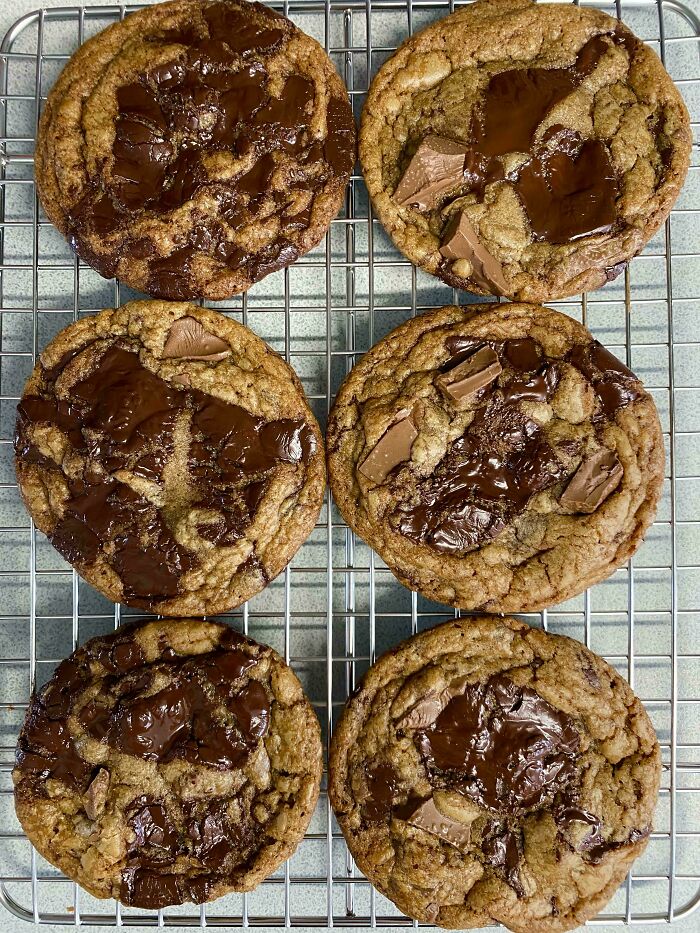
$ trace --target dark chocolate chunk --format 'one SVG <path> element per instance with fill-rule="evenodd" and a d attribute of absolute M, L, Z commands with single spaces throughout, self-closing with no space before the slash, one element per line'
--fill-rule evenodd
<path fill-rule="evenodd" d="M 368 796 L 361 806 L 362 817 L 370 821 L 383 821 L 390 815 L 394 799 L 399 787 L 399 777 L 391 764 L 384 762 L 380 762 L 376 766 L 366 773 L 366 780 Z"/>
<path fill-rule="evenodd" d="M 519 814 L 552 799 L 555 793 L 573 780 L 576 774 L 575 761 L 579 746 L 579 734 L 572 719 L 552 706 L 530 687 L 518 686 L 504 675 L 496 675 L 485 683 L 466 685 L 462 694 L 453 698 L 430 727 L 415 733 L 414 740 L 435 782 L 459 786 L 460 791 L 480 805 L 498 814 Z"/>

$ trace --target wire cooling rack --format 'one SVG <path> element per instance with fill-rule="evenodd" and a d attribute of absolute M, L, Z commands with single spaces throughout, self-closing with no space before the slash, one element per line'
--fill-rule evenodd
<path fill-rule="evenodd" d="M 307 837 L 289 862 L 251 894 L 229 896 L 204 907 L 184 906 L 151 913 L 92 899 L 37 855 L 22 834 L 13 812 L 11 774 L 15 740 L 31 690 L 45 681 L 57 663 L 86 638 L 111 629 L 130 613 L 107 602 L 76 576 L 31 524 L 21 505 L 13 473 L 11 444 L 16 403 L 39 350 L 62 328 L 78 317 L 127 300 L 134 294 L 80 264 L 42 214 L 34 193 L 32 152 L 40 105 L 71 52 L 85 39 L 134 8 L 107 6 L 43 10 L 24 17 L 11 28 L 0 48 L 0 756 L 0 897 L 1 929 L 21 930 L 30 922 L 79 925 L 275 926 L 403 926 L 413 924 L 369 886 L 352 862 L 323 793 Z M 556 306 L 582 321 L 642 376 L 659 406 L 668 450 L 665 492 L 657 521 L 633 561 L 588 593 L 527 620 L 580 639 L 615 664 L 647 704 L 663 747 L 663 785 L 650 846 L 597 923 L 642 924 L 688 917 L 700 903 L 700 628 L 700 547 L 700 399 L 696 310 L 700 295 L 700 165 L 696 148 L 688 182 L 668 223 L 623 276 L 600 291 Z M 354 175 L 342 211 L 323 244 L 291 268 L 268 277 L 240 298 L 214 306 L 249 325 L 283 354 L 297 370 L 322 422 L 339 384 L 358 356 L 400 322 L 430 307 L 471 300 L 422 274 L 401 258 L 371 214 L 361 176 Z M 234 626 L 277 648 L 294 665 L 315 705 L 326 737 L 347 696 L 375 656 L 404 637 L 454 616 L 454 612 L 403 589 L 374 554 L 345 527 L 329 500 L 314 532 L 285 573 L 266 590 L 228 618 Z M 346 82 L 358 117 L 370 77 L 407 35 L 455 8 L 442 0 L 293 0 L 272 3 L 325 46 Z M 622 18 L 658 51 L 689 103 L 695 132 L 700 124 L 699 19 L 678 0 L 621 0 L 601 7 Z"/>

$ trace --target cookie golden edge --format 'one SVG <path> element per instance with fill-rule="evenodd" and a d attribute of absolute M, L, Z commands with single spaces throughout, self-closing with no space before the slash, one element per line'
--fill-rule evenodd
<path fill-rule="evenodd" d="M 408 559 L 402 559 L 400 567 L 385 535 L 385 529 L 367 520 L 366 510 L 359 507 L 353 491 L 355 463 L 339 448 L 343 435 L 354 430 L 354 425 L 341 423 L 339 412 L 354 399 L 355 384 L 372 371 L 377 361 L 393 358 L 402 359 L 404 341 L 411 343 L 431 327 L 490 320 L 490 315 L 503 328 L 524 315 L 532 315 L 544 327 L 549 316 L 551 323 L 567 328 L 567 336 L 591 339 L 591 333 L 575 320 L 550 308 L 525 302 L 440 307 L 401 324 L 370 349 L 348 375 L 339 389 L 328 419 L 326 442 L 329 483 L 334 500 L 344 520 L 385 562 L 396 578 L 407 588 L 433 600 L 469 611 L 512 613 L 542 610 L 579 594 L 589 587 L 606 579 L 637 551 L 654 520 L 662 493 L 665 465 L 663 435 L 656 406 L 649 395 L 620 414 L 626 429 L 634 431 L 643 447 L 647 494 L 635 513 L 634 527 L 621 542 L 611 542 L 612 551 L 607 559 L 578 576 L 575 584 L 557 589 L 550 582 L 548 591 L 539 597 L 531 592 L 529 597 L 495 596 L 477 604 L 460 598 L 452 583 L 460 574 L 459 557 L 433 552 L 426 546 L 411 543 L 410 548 L 414 555 L 426 556 L 427 570 Z"/>
<path fill-rule="evenodd" d="M 273 648 L 245 636 L 246 641 L 260 647 L 270 654 L 277 669 L 286 670 L 293 677 L 305 703 L 307 734 L 307 741 L 316 746 L 316 754 L 310 762 L 310 783 L 308 797 L 299 804 L 296 820 L 284 841 L 278 842 L 259 853 L 244 885 L 233 887 L 224 885 L 216 888 L 206 902 L 212 901 L 229 893 L 241 893 L 253 890 L 281 865 L 292 856 L 303 839 L 318 802 L 323 771 L 323 744 L 318 718 L 298 678 L 292 669 Z M 107 899 L 113 896 L 85 877 L 79 859 L 71 857 L 57 857 L 42 839 L 56 812 L 49 797 L 43 805 L 49 808 L 45 812 L 36 799 L 23 794 L 21 783 L 17 781 L 13 770 L 15 812 L 25 834 L 40 855 L 97 899 Z M 185 630 L 192 627 L 195 632 L 202 626 L 229 629 L 224 623 L 194 618 L 165 619 L 155 620 L 140 620 L 120 627 L 116 632 L 122 634 L 128 629 L 152 629 L 166 631 L 171 625 Z"/>
<path fill-rule="evenodd" d="M 115 55 L 132 35 L 140 35 L 153 27 L 165 28 L 162 21 L 174 20 L 189 9 L 202 7 L 204 0 L 168 0 L 135 11 L 87 40 L 71 57 L 48 94 L 39 122 L 34 159 L 34 177 L 40 202 L 49 220 L 69 243 L 69 222 L 56 172 L 61 156 L 61 127 L 57 120 L 57 112 L 65 101 L 75 107 L 74 101 L 83 101 L 87 95 L 80 89 L 87 75 L 92 73 L 90 58 L 105 45 L 113 45 Z M 334 179 L 326 191 L 316 196 L 314 203 L 319 205 L 318 214 L 323 219 L 308 228 L 299 244 L 297 261 L 321 242 L 341 208 L 352 170 L 346 176 Z M 225 300 L 248 290 L 257 280 L 237 271 L 221 273 L 197 291 L 190 300 L 201 298 L 214 301 Z M 316 55 L 323 58 L 323 74 L 329 85 L 332 96 L 341 97 L 353 110 L 347 89 L 326 52 L 317 41 L 292 24 L 297 33 L 304 37 Z M 129 287 L 148 292 L 146 279 L 134 278 L 120 269 L 116 278 Z M 357 127 L 353 113 L 355 161 L 357 154 Z"/>
<path fill-rule="evenodd" d="M 492 15 L 495 19 L 530 11 L 535 5 L 534 0 L 479 0 L 426 27 L 405 41 L 382 66 L 372 82 L 361 114 L 358 147 L 360 165 L 375 213 L 398 250 L 417 267 L 441 279 L 451 286 L 477 295 L 494 296 L 480 285 L 449 272 L 445 276 L 437 270 L 442 258 L 439 252 L 414 247 L 407 232 L 414 226 L 406 219 L 412 208 L 399 208 L 385 188 L 382 179 L 382 153 L 376 142 L 377 133 L 384 119 L 383 100 L 396 73 L 401 71 L 417 47 L 430 47 L 432 37 L 441 32 L 448 19 L 455 28 L 469 28 L 471 16 Z M 637 231 L 630 246 L 609 252 L 595 265 L 597 247 L 591 247 L 590 265 L 556 285 L 532 278 L 524 285 L 505 294 L 509 300 L 540 303 L 562 299 L 600 288 L 607 283 L 606 268 L 631 261 L 638 254 L 666 220 L 683 187 L 689 169 L 692 149 L 692 130 L 686 105 L 656 52 L 646 43 L 642 43 L 646 51 L 650 78 L 658 91 L 672 100 L 680 123 L 664 183 L 657 192 L 656 204 L 641 231 Z M 619 21 L 595 8 L 551 4 L 537 4 L 538 10 L 556 11 L 557 17 L 584 16 L 598 32 L 617 25 Z"/>
<path fill-rule="evenodd" d="M 383 886 L 371 864 L 354 844 L 354 836 L 348 824 L 348 816 L 356 805 L 350 787 L 350 772 L 347 759 L 347 752 L 355 743 L 377 691 L 394 676 L 401 677 L 405 672 L 406 656 L 430 658 L 438 657 L 441 640 L 453 633 L 467 630 L 474 625 L 486 626 L 494 631 L 501 629 L 533 636 L 541 646 L 554 639 L 570 644 L 594 659 L 623 693 L 631 709 L 655 738 L 655 782 L 645 788 L 648 805 L 648 816 L 651 823 L 660 786 L 662 765 L 659 743 L 646 710 L 629 685 L 608 663 L 580 643 L 566 636 L 547 633 L 514 618 L 479 615 L 444 623 L 408 638 L 382 655 L 369 669 L 344 707 L 329 744 L 328 791 L 331 806 L 356 863 L 374 886 L 408 916 L 412 916 L 410 905 L 399 900 Z M 649 838 L 644 838 L 626 848 L 606 885 L 592 897 L 581 899 L 574 911 L 564 916 L 554 917 L 537 927 L 538 933 L 566 933 L 596 916 L 613 896 L 624 880 L 632 864 L 646 849 Z M 504 921 L 485 912 L 474 911 L 465 906 L 448 908 L 448 915 L 433 921 L 438 926 L 449 929 L 471 929 Z M 530 916 L 520 925 L 509 920 L 506 926 L 515 933 L 534 933 L 533 921 Z"/>
<path fill-rule="evenodd" d="M 269 559 L 264 565 L 267 579 L 260 582 L 258 573 L 248 573 L 242 581 L 235 573 L 227 596 L 199 601 L 189 593 L 144 605 L 141 601 L 125 600 L 121 586 L 113 581 L 113 576 L 102 572 L 97 566 L 76 564 L 75 568 L 82 577 L 110 600 L 162 615 L 182 616 L 215 615 L 235 608 L 266 588 L 286 567 L 313 531 L 325 498 L 326 482 L 324 439 L 317 421 L 309 405 L 300 379 L 291 366 L 264 341 L 245 326 L 215 311 L 188 303 L 144 299 L 101 311 L 106 337 L 110 335 L 110 322 L 115 315 L 125 319 L 154 320 L 160 330 L 182 317 L 192 317 L 210 331 L 241 351 L 253 349 L 272 376 L 282 384 L 288 382 L 296 393 L 299 413 L 313 432 L 316 448 L 307 466 L 307 476 L 298 494 L 292 518 L 278 529 L 283 546 L 270 550 Z M 15 455 L 14 464 L 21 498 L 38 530 L 49 535 L 56 521 L 42 479 L 42 466 L 26 462 Z M 71 323 L 45 347 L 23 390 L 22 398 L 34 391 L 39 383 L 43 360 L 49 369 L 67 352 L 91 341 L 96 315 Z"/>

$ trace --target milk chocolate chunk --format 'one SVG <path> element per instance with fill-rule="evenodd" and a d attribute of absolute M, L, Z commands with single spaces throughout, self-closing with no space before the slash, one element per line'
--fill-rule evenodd
<path fill-rule="evenodd" d="M 464 408 L 477 392 L 494 381 L 502 371 L 502 367 L 496 352 L 490 346 L 483 346 L 454 368 L 436 378 L 435 383 L 443 394 L 453 402 L 457 408 Z"/>
<path fill-rule="evenodd" d="M 566 508 L 579 512 L 593 513 L 610 494 L 617 488 L 623 477 L 623 468 L 614 452 L 606 449 L 602 449 L 583 461 L 570 481 L 560 499 L 560 503 Z"/>
<path fill-rule="evenodd" d="M 92 820 L 96 820 L 104 810 L 110 781 L 110 774 L 106 769 L 100 768 L 90 784 L 86 793 L 84 802 L 86 815 Z"/>
<path fill-rule="evenodd" d="M 450 260 L 466 259 L 470 262 L 472 269 L 470 277 L 476 285 L 482 287 L 492 294 L 500 295 L 506 292 L 507 286 L 500 263 L 492 256 L 480 242 L 478 236 L 465 212 L 458 212 L 449 222 L 443 235 L 440 252 L 444 257 Z"/>
<path fill-rule="evenodd" d="M 393 469 L 400 463 L 409 459 L 413 443 L 418 436 L 418 432 L 413 422 L 411 410 L 405 409 L 399 412 L 396 419 L 385 432 L 368 456 L 359 467 L 359 472 L 375 483 L 382 483 Z"/>
<path fill-rule="evenodd" d="M 194 318 L 186 316 L 175 321 L 170 329 L 162 354 L 162 358 L 175 358 L 193 360 L 215 361 L 223 359 L 230 355 L 232 349 L 225 341 L 205 330 L 201 323 Z"/>
<path fill-rule="evenodd" d="M 408 823 L 426 832 L 439 838 L 458 849 L 466 848 L 470 841 L 470 828 L 442 814 L 438 809 L 433 798 L 431 797 L 424 800 L 409 800 L 407 804 L 394 810 L 394 814 Z"/>
<path fill-rule="evenodd" d="M 421 142 L 402 177 L 394 195 L 395 200 L 402 205 L 410 204 L 422 211 L 430 210 L 437 205 L 444 194 L 464 182 L 464 165 L 468 148 L 462 144 L 446 138 L 431 134 L 425 137 Z"/>

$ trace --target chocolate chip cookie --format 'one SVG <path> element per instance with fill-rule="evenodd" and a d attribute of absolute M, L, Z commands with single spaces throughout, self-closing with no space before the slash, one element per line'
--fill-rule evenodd
<path fill-rule="evenodd" d="M 250 891 L 292 853 L 304 834 L 317 801 L 322 770 L 322 748 L 318 720 L 294 673 L 273 650 L 241 636 L 222 623 L 168 619 L 123 627 L 108 636 L 92 639 L 59 666 L 51 680 L 32 700 L 19 738 L 14 775 L 16 812 L 27 835 L 41 855 L 97 897 L 115 897 L 129 905 L 153 909 L 189 901 L 204 902 L 232 891 Z"/>
<path fill-rule="evenodd" d="M 362 118 L 359 155 L 375 211 L 400 250 L 417 265 L 452 286 L 478 293 L 531 301 L 545 301 L 596 288 L 619 275 L 665 220 L 682 186 L 688 168 L 692 139 L 687 108 L 656 53 L 633 35 L 625 25 L 598 10 L 567 4 L 536 4 L 530 0 L 478 0 L 413 36 L 383 66 L 372 83 Z"/>
<path fill-rule="evenodd" d="M 367 353 L 342 385 L 329 419 L 327 441 L 330 483 L 337 504 L 348 525 L 375 549 L 402 583 L 432 599 L 470 610 L 513 612 L 540 609 L 566 599 L 608 576 L 636 550 L 654 516 L 663 481 L 665 450 L 655 404 L 635 375 L 573 319 L 539 305 L 505 304 L 442 308 L 404 323 Z"/>
<path fill-rule="evenodd" d="M 44 350 L 18 405 L 15 447 L 17 476 L 22 497 L 38 528 L 85 579 L 112 600 L 162 614 L 187 615 L 220 613 L 249 599 L 280 573 L 313 529 L 325 493 L 325 469 L 322 439 L 298 378 L 282 359 L 248 329 L 218 313 L 183 303 L 139 301 L 77 321 L 59 334 Z"/>
<path fill-rule="evenodd" d="M 597 913 L 607 902 L 647 843 L 659 786 L 662 759 L 654 729 L 640 701 L 613 668 L 578 642 L 532 629 L 517 620 L 482 617 L 450 622 L 413 637 L 378 660 L 347 704 L 331 742 L 329 792 L 332 805 L 356 863 L 376 887 L 412 918 L 450 928 L 477 928 L 496 921 L 519 933 L 571 930 Z"/>
<path fill-rule="evenodd" d="M 69 62 L 49 96 L 41 120 L 35 160 L 38 191 L 46 213 L 82 259 L 100 272 L 158 297 L 223 299 L 244 290 L 271 272 L 289 265 L 319 242 L 340 207 L 355 157 L 355 126 L 347 92 L 324 49 L 285 18 L 261 4 L 234 0 L 176 0 L 137 11 L 86 42 Z"/>

